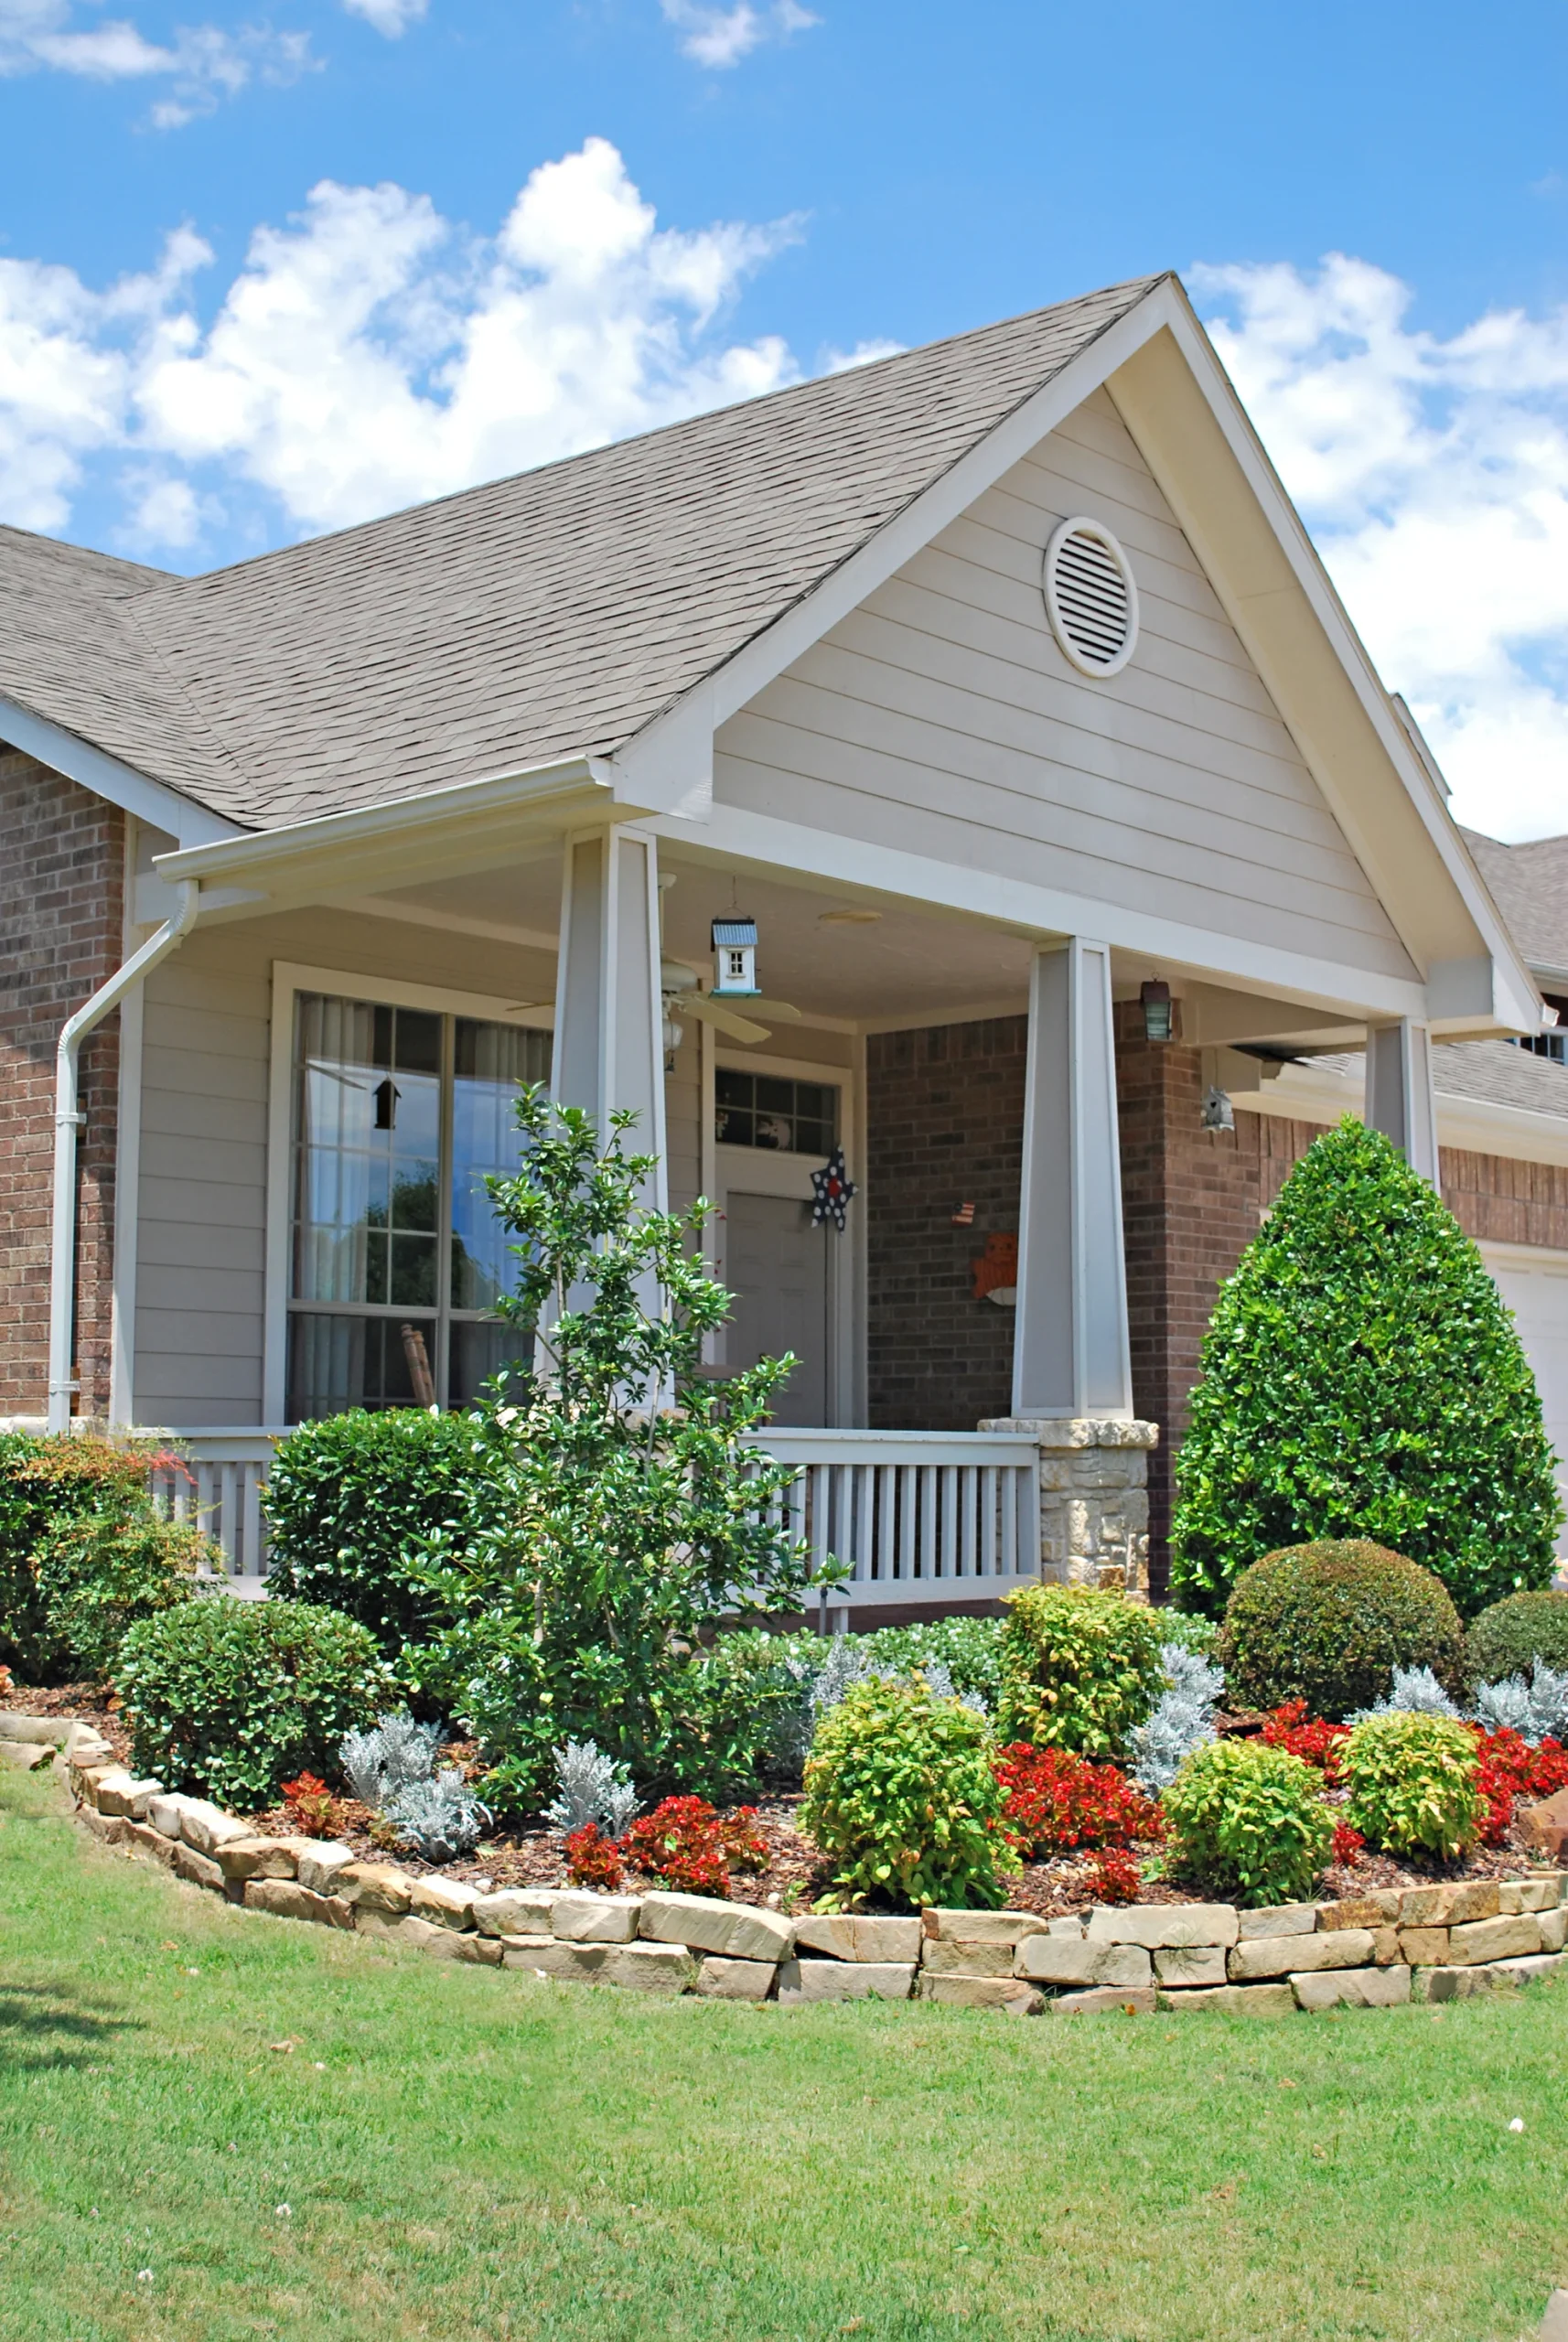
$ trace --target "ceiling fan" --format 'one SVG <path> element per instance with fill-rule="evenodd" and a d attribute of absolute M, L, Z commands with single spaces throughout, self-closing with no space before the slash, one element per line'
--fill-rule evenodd
<path fill-rule="evenodd" d="M 770 1038 L 769 1027 L 759 1024 L 702 991 L 697 972 L 686 964 L 667 957 L 660 957 L 660 984 L 666 1019 L 686 1018 L 713 1026 L 744 1044 L 754 1045 Z M 746 1004 L 775 1022 L 800 1023 L 802 1013 L 791 1004 L 764 997 L 748 997 Z M 667 1029 L 667 1045 L 677 1046 Z"/>

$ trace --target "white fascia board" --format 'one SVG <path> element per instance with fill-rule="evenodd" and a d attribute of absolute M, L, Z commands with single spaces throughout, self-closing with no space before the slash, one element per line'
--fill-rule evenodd
<path fill-rule="evenodd" d="M 508 815 L 546 809 L 554 801 L 582 798 L 585 825 L 600 800 L 605 819 L 613 811 L 611 791 L 593 772 L 588 757 L 578 756 L 538 767 L 454 784 L 367 808 L 334 814 L 156 857 L 156 868 L 166 881 L 196 878 L 204 884 L 227 877 L 277 893 L 287 893 L 309 880 L 318 884 L 339 864 L 349 874 L 379 849 L 421 851 L 437 832 L 448 837 L 459 830 L 487 831 Z"/>
<path fill-rule="evenodd" d="M 32 713 L 8 698 L 0 697 L 0 736 L 16 749 L 126 811 L 148 826 L 176 837 L 184 848 L 249 834 L 235 823 L 120 761 L 72 732 Z"/>
<path fill-rule="evenodd" d="M 703 680 L 681 695 L 629 741 L 607 757 L 590 759 L 594 774 L 613 790 L 618 800 L 636 809 L 698 822 L 705 819 L 714 799 L 714 736 L 718 722 L 712 678 Z"/>
<path fill-rule="evenodd" d="M 1425 988 L 1421 983 L 1245 941 L 1109 903 L 831 833 L 717 802 L 702 826 L 660 817 L 646 823 L 653 833 L 696 853 L 723 856 L 726 867 L 745 862 L 759 876 L 823 882 L 836 889 L 978 919 L 1034 939 L 1078 935 L 1208 974 L 1221 983 L 1290 998 L 1353 1024 L 1406 1016 L 1425 1021 Z"/>

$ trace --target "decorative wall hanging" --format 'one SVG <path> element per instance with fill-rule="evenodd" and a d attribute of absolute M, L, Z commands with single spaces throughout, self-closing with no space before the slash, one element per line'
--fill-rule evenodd
<path fill-rule="evenodd" d="M 972 1262 L 973 1296 L 977 1301 L 988 1299 L 1004 1307 L 1015 1303 L 1018 1260 L 1018 1238 L 1016 1232 L 1000 1232 L 988 1235 L 983 1254 Z"/>
<path fill-rule="evenodd" d="M 960 1204 L 951 1216 L 951 1224 L 957 1227 L 967 1227 L 973 1224 L 976 1208 L 973 1201 L 964 1201 Z"/>
<path fill-rule="evenodd" d="M 811 1224 L 819 1226 L 831 1222 L 840 1233 L 844 1230 L 847 1202 L 857 1193 L 856 1185 L 849 1180 L 842 1146 L 834 1149 L 824 1166 L 811 1174 L 814 1193 L 811 1213 Z"/>

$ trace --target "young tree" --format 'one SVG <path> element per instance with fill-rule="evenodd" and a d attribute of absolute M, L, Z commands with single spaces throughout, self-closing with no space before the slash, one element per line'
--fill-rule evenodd
<path fill-rule="evenodd" d="M 1512 1321 L 1477 1251 L 1437 1196 L 1382 1135 L 1349 1117 L 1308 1149 L 1220 1295 L 1202 1349 L 1202 1373 L 1176 1466 L 1178 1499 L 1172 1535 L 1172 1590 L 1178 1607 L 1219 1613 L 1238 1574 L 1272 1550 L 1321 1539 L 1369 1539 L 1430 1568 L 1466 1617 L 1508 1593 L 1549 1583 L 1562 1511 L 1537 1390 Z"/>

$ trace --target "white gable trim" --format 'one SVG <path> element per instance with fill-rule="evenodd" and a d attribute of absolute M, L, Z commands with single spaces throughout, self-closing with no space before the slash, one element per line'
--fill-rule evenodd
<path fill-rule="evenodd" d="M 176 837 L 182 849 L 247 834 L 238 825 L 125 765 L 70 731 L 31 713 L 8 698 L 0 697 L 0 736 L 16 749 L 130 813 L 147 825 Z"/>

